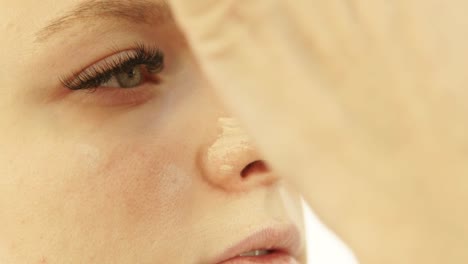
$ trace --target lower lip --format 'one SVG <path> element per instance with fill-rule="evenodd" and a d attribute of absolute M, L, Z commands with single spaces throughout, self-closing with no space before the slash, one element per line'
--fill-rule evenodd
<path fill-rule="evenodd" d="M 298 263 L 293 257 L 288 254 L 284 253 L 281 253 L 277 252 L 279 253 L 274 253 L 262 256 L 250 257 L 239 257 L 233 258 L 219 264 L 298 264 Z"/>

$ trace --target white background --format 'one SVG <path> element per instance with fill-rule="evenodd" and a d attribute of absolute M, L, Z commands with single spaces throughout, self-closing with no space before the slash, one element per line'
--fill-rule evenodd
<path fill-rule="evenodd" d="M 305 203 L 304 203 L 306 230 L 308 258 L 308 264 L 358 264 L 353 254 L 345 244 L 333 233 L 320 222 L 320 221 Z"/>

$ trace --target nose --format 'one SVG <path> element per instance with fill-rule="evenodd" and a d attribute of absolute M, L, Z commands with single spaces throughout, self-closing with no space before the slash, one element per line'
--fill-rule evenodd
<path fill-rule="evenodd" d="M 211 185 L 227 191 L 247 191 L 253 188 L 270 185 L 278 179 L 270 170 L 260 156 L 249 137 L 240 126 L 238 121 L 233 118 L 220 118 L 218 121 L 218 132 L 215 138 L 201 150 L 200 155 L 202 174 L 205 180 Z"/>

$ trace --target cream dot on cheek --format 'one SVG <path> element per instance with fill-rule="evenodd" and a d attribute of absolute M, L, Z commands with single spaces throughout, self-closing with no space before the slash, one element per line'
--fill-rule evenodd
<path fill-rule="evenodd" d="M 98 173 L 92 177 L 97 178 L 95 185 L 100 187 L 100 191 L 105 196 L 110 198 L 107 202 L 117 210 L 122 217 L 127 218 L 126 222 L 131 223 L 145 219 L 149 221 L 160 221 L 154 219 L 164 219 L 160 216 L 175 217 L 185 211 L 180 208 L 189 202 L 189 194 L 192 189 L 193 181 L 193 174 L 191 170 L 184 166 L 184 155 L 172 153 L 170 147 L 166 152 L 166 145 L 150 145 L 146 140 L 144 144 L 135 142 L 131 144 L 110 147 L 105 157 L 106 161 L 98 169 Z M 167 144 L 174 146 L 171 142 Z"/>
<path fill-rule="evenodd" d="M 86 168 L 90 170 L 94 170 L 97 169 L 101 161 L 102 157 L 101 152 L 98 147 L 95 146 L 87 143 L 78 143 L 75 147 L 75 149 L 76 153 L 81 160 L 81 165 L 86 167 Z"/>
<path fill-rule="evenodd" d="M 163 188 L 164 194 L 171 197 L 175 196 L 179 193 L 187 192 L 192 183 L 192 177 L 181 168 L 173 164 L 169 164 L 162 169 L 160 173 L 160 179 L 165 188 Z"/>

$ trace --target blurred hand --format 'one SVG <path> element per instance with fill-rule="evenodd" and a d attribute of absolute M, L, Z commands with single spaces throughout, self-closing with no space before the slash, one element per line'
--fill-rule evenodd
<path fill-rule="evenodd" d="M 468 253 L 465 249 L 468 242 L 468 166 L 468 81 L 466 72 L 468 57 L 468 18 L 465 13 L 468 3 L 460 0 L 408 0 L 384 1 L 297 0 L 293 1 L 265 0 L 245 1 L 237 0 L 170 0 L 176 16 L 204 71 L 226 103 L 235 111 L 258 142 L 263 153 L 280 173 L 297 187 L 323 220 L 351 246 L 363 263 L 468 263 Z"/>

